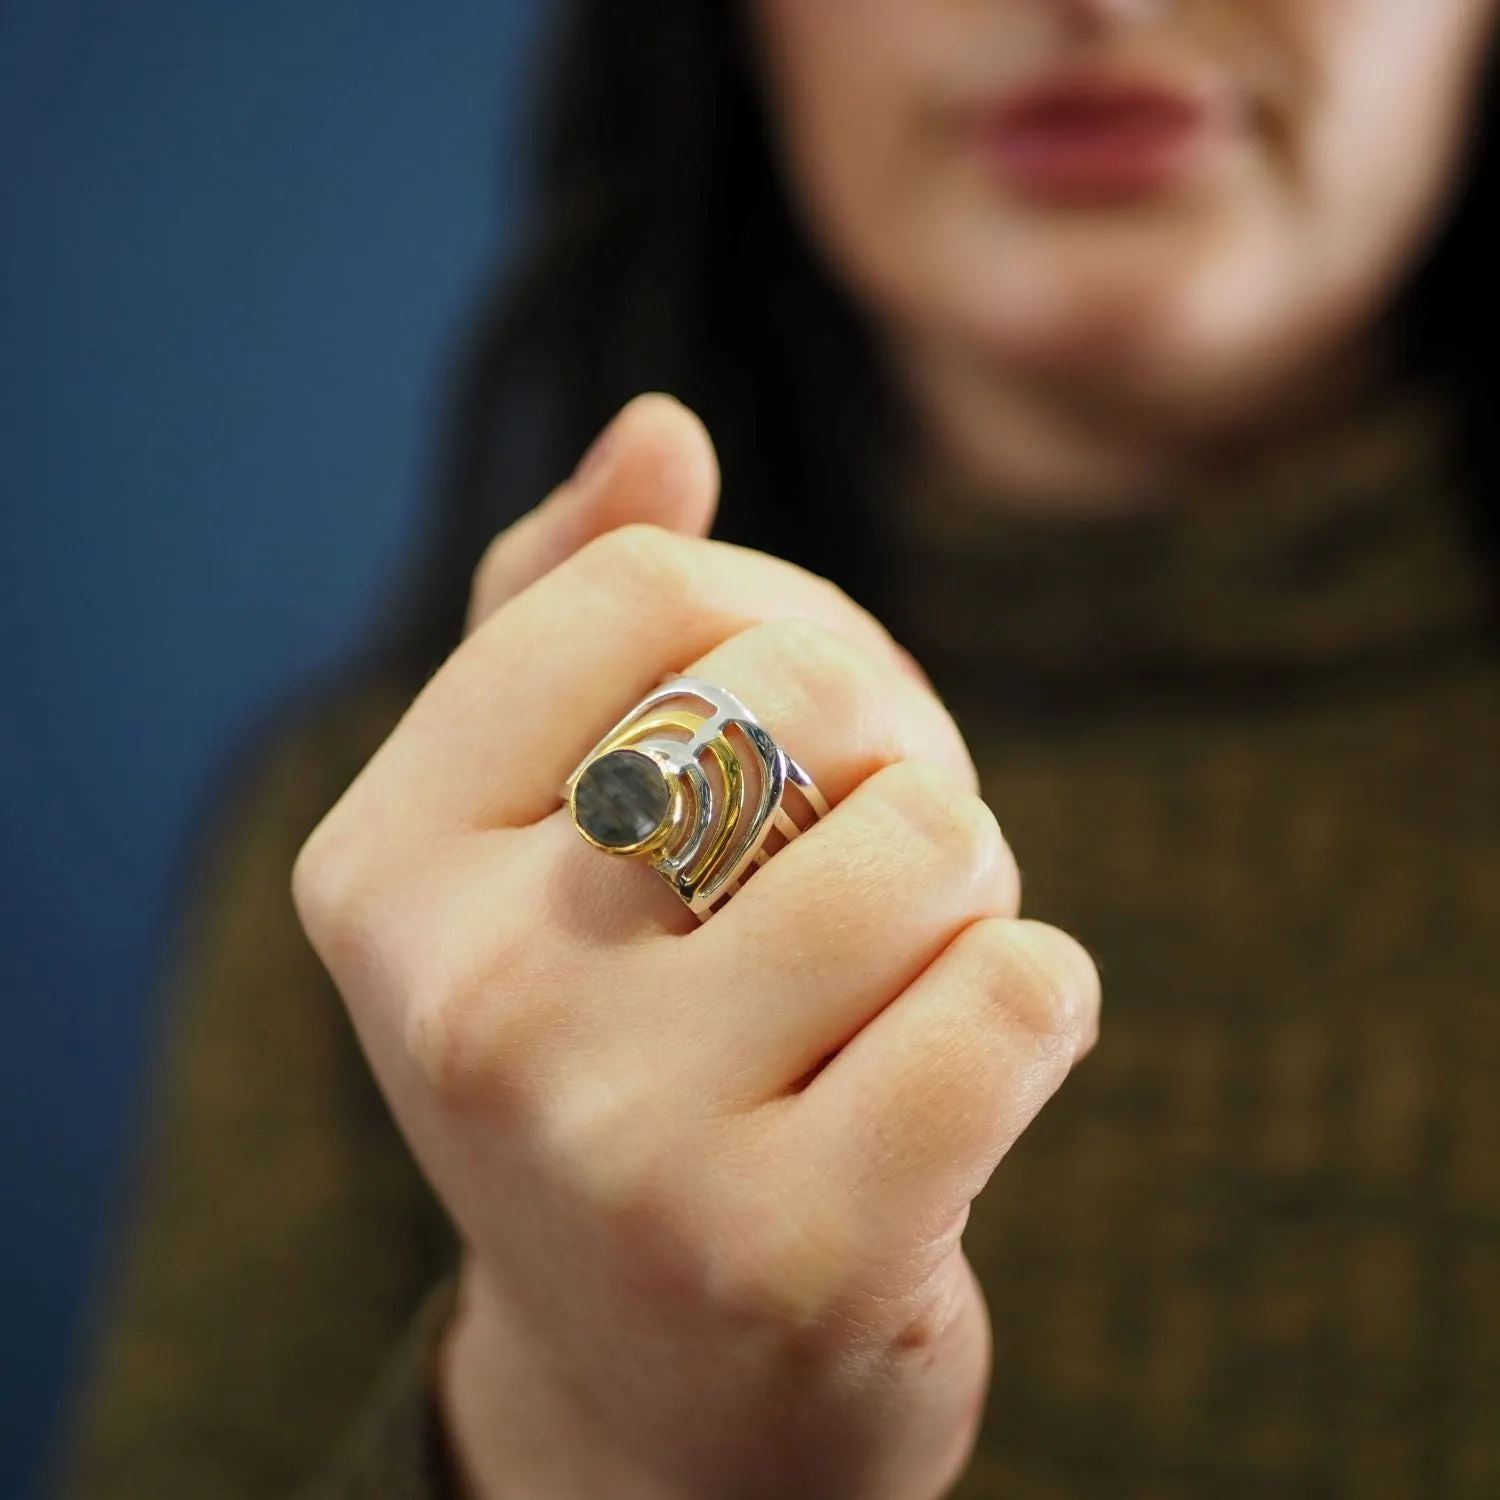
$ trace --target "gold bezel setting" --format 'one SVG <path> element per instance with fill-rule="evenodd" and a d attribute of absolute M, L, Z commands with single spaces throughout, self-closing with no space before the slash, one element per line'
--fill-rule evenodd
<path fill-rule="evenodd" d="M 702 679 L 679 677 L 668 680 L 641 701 L 600 740 L 570 776 L 562 792 L 575 827 L 589 845 L 604 852 L 647 859 L 701 920 L 732 895 L 771 854 L 828 811 L 827 804 L 811 780 L 734 695 Z M 579 808 L 578 787 L 585 776 L 602 762 L 625 753 L 650 761 L 662 776 L 669 793 L 667 808 L 650 832 L 625 845 L 603 835 L 614 800 L 628 820 L 633 789 L 622 783 L 597 811 Z M 797 817 L 788 809 L 788 793 L 796 793 Z"/>

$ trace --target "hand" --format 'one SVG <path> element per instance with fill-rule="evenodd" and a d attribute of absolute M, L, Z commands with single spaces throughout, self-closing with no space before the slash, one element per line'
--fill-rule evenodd
<path fill-rule="evenodd" d="M 1018 874 L 952 720 L 881 626 L 828 583 L 773 558 L 706 540 L 718 471 L 702 425 L 670 399 L 645 396 L 627 407 L 583 471 L 494 543 L 476 576 L 469 634 L 299 854 L 292 885 L 304 926 L 341 990 L 384 1094 L 465 1243 L 460 1309 L 442 1352 L 441 1400 L 465 1483 L 474 1495 L 537 1500 L 818 1496 L 820 1500 L 931 1500 L 953 1482 L 971 1452 L 989 1369 L 989 1320 L 960 1243 L 970 1200 L 1096 1034 L 1098 979 L 1084 949 L 1058 930 L 1018 919 Z M 669 670 L 705 676 L 740 696 L 810 772 L 834 807 L 701 926 L 650 868 L 587 848 L 558 799 L 561 782 L 598 736 Z"/>

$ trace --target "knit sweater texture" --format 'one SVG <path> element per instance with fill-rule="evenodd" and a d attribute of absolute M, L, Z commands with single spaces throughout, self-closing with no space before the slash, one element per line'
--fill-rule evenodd
<path fill-rule="evenodd" d="M 1109 519 L 1026 519 L 945 484 L 919 484 L 878 523 L 894 570 L 890 617 L 954 709 L 1023 873 L 1025 911 L 1077 934 L 1099 961 L 1106 1000 L 1101 1042 L 997 1169 L 964 1234 L 995 1323 L 995 1370 L 980 1446 L 955 1494 L 965 1500 L 1493 1499 L 1500 1494 L 1500 689 L 1492 571 L 1472 535 L 1438 402 L 1415 396 L 1151 507 Z M 378 682 L 339 695 L 275 746 L 219 818 L 183 930 L 136 1209 L 74 1437 L 66 1492 L 76 1500 L 255 1500 L 313 1489 L 324 1500 L 439 1500 L 448 1489 L 431 1395 L 431 1358 L 449 1310 L 454 1238 L 385 1114 L 332 985 L 297 926 L 287 882 L 298 845 L 391 728 L 410 695 Z"/>

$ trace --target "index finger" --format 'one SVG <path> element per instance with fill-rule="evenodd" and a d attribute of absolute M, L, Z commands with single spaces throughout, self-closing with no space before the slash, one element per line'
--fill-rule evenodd
<path fill-rule="evenodd" d="M 653 526 L 632 525 L 598 538 L 496 611 L 457 649 L 425 689 L 371 765 L 399 775 L 407 814 L 466 827 L 517 826 L 533 822 L 558 807 L 561 783 L 592 745 L 664 676 L 676 673 L 739 632 L 764 621 L 793 617 L 814 621 L 910 673 L 910 659 L 877 621 L 830 582 L 775 557 L 729 544 L 681 536 Z"/>

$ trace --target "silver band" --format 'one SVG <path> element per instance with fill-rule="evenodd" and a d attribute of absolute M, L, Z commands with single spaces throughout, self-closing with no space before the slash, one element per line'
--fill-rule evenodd
<path fill-rule="evenodd" d="M 722 688 L 699 678 L 679 677 L 664 682 L 627 713 L 584 758 L 562 789 L 575 826 L 585 841 L 607 852 L 642 858 L 652 864 L 700 920 L 735 893 L 772 854 L 829 811 L 826 802 L 804 770 L 782 749 L 743 703 Z"/>

